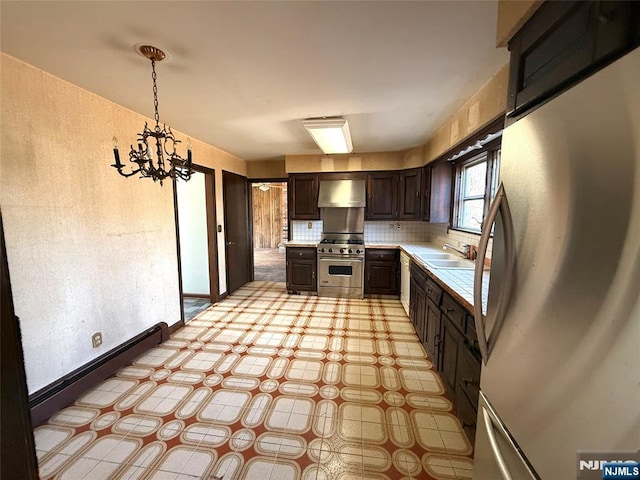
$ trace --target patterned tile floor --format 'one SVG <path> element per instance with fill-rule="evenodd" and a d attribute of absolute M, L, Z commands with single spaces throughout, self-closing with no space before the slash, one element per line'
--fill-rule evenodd
<path fill-rule="evenodd" d="M 452 411 L 452 406 L 399 301 L 378 299 L 350 300 L 287 295 L 283 283 L 253 282 L 205 311 L 160 346 L 153 348 L 53 417 L 34 431 L 42 479 L 151 479 L 352 480 L 469 479 L 472 471 L 472 449 Z"/>
<path fill-rule="evenodd" d="M 184 317 L 186 322 L 196 317 L 200 313 L 208 308 L 211 304 L 208 298 L 201 298 L 185 297 L 183 300 Z"/>

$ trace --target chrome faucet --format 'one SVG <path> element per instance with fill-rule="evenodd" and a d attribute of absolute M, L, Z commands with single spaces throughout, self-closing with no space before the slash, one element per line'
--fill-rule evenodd
<path fill-rule="evenodd" d="M 446 243 L 442 246 L 444 250 L 453 250 L 464 258 L 469 260 L 471 249 L 471 245 L 467 244 L 462 245 L 462 250 L 459 249 L 450 244 Z"/>

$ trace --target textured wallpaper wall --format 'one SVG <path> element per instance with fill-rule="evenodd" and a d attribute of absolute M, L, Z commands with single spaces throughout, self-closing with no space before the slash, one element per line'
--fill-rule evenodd
<path fill-rule="evenodd" d="M 162 187 L 149 180 L 125 179 L 109 166 L 113 161 L 111 138 L 114 134 L 120 139 L 122 152 L 144 125 L 144 117 L 2 53 L 1 60 L 1 103 L 0 204 L 2 209 L 16 313 L 20 318 L 29 392 L 34 392 L 161 321 L 171 325 L 180 320 L 178 276 L 172 185 L 167 183 Z M 208 166 L 246 173 L 244 161 L 194 139 L 194 156 Z M 103 335 L 103 346 L 92 348 L 91 335 L 99 330 Z M 217 189 L 219 214 L 223 210 L 221 183 Z M 222 182 L 217 170 L 216 181 Z"/>

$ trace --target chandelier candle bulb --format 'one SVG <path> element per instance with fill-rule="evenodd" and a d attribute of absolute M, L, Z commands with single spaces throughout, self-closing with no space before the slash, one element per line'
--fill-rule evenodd
<path fill-rule="evenodd" d="M 117 137 L 114 136 L 112 139 L 115 162 L 112 166 L 118 169 L 119 171 L 123 166 L 123 165 L 120 161 L 119 153 L 118 148 L 118 142 Z"/>

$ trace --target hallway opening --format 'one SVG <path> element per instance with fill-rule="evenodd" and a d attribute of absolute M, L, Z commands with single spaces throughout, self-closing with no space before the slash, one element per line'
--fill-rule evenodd
<path fill-rule="evenodd" d="M 254 280 L 259 281 L 286 282 L 284 242 L 288 239 L 287 183 L 283 181 L 277 182 L 252 182 L 253 239 L 254 257 Z"/>

